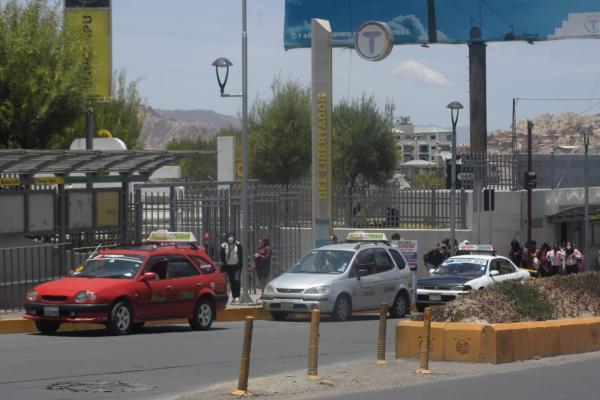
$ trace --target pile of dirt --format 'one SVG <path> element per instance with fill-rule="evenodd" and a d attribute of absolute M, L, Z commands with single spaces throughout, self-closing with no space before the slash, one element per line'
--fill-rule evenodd
<path fill-rule="evenodd" d="M 496 285 L 486 290 L 472 292 L 441 307 L 433 308 L 432 319 L 439 322 L 465 322 L 498 323 L 533 321 L 596 316 L 600 316 L 600 272 L 588 272 L 574 275 L 535 279 L 519 282 L 507 282 Z"/>

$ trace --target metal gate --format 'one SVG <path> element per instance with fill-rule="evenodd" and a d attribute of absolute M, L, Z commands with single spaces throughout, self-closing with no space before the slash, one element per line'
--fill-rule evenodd
<path fill-rule="evenodd" d="M 263 185 L 251 183 L 248 191 L 249 229 L 249 243 L 244 243 L 241 237 L 241 184 L 237 182 L 230 183 L 198 182 L 189 183 L 142 184 L 135 186 L 131 208 L 135 221 L 136 242 L 141 242 L 152 230 L 162 229 L 193 232 L 206 248 L 208 253 L 215 261 L 219 261 L 219 251 L 227 233 L 234 233 L 243 246 L 245 255 L 250 258 L 256 250 L 262 237 L 270 238 L 273 249 L 271 274 L 273 278 L 285 271 L 301 256 L 301 229 L 304 222 L 300 210 L 306 209 L 306 204 L 309 200 L 300 189 L 293 186 Z M 255 287 L 254 273 L 250 273 L 251 290 Z"/>

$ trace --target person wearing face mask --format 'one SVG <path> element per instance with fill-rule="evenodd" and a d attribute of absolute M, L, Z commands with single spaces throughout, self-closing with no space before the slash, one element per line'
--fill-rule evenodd
<path fill-rule="evenodd" d="M 241 284 L 240 285 L 241 278 L 243 250 L 242 246 L 236 239 L 234 234 L 228 234 L 226 242 L 222 243 L 220 251 L 220 258 L 224 271 L 227 275 L 230 285 L 233 299 L 232 303 L 239 303 Z"/>
<path fill-rule="evenodd" d="M 563 262 L 565 272 L 568 274 L 579 273 L 579 268 L 578 263 L 582 260 L 582 256 L 581 252 L 577 249 L 575 247 L 571 242 L 568 242 L 565 248 Z"/>

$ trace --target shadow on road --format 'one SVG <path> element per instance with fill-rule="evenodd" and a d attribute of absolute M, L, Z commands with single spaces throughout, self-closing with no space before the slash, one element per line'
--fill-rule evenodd
<path fill-rule="evenodd" d="M 179 325 L 171 325 L 169 326 L 150 326 L 135 330 L 129 335 L 125 335 L 124 337 L 135 335 L 150 335 L 171 333 L 184 332 L 189 332 L 187 333 L 195 332 L 189 326 Z M 94 337 L 117 337 L 120 335 L 111 335 L 104 329 L 99 329 L 87 330 L 71 331 L 59 332 L 53 335 L 49 335 L 47 336 L 65 337 L 70 337 L 74 338 L 81 337 L 87 338 Z M 213 327 L 209 330 L 204 332 L 202 331 L 197 332 L 199 335 L 213 331 L 219 331 L 228 330 L 231 328 L 223 327 Z M 46 336 L 38 332 L 33 333 L 29 333 L 29 335 L 36 336 Z"/>

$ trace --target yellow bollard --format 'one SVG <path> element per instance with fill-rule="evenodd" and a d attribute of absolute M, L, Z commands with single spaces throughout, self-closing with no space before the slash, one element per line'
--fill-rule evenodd
<path fill-rule="evenodd" d="M 308 379 L 312 379 L 317 380 L 321 378 L 318 375 L 318 350 L 319 332 L 320 314 L 320 310 L 316 309 L 313 309 L 311 315 L 310 339 L 309 342 L 308 369 Z"/>
<path fill-rule="evenodd" d="M 431 324 L 431 308 L 427 307 L 424 312 L 424 330 L 423 339 L 421 343 L 420 353 L 419 360 L 419 369 L 415 372 L 423 374 L 427 374 L 431 373 L 428 367 L 429 363 L 430 342 Z"/>
<path fill-rule="evenodd" d="M 249 368 L 250 360 L 253 326 L 254 317 L 250 316 L 246 316 L 245 323 L 243 350 L 240 367 L 240 372 L 237 390 L 233 391 L 232 394 L 239 397 L 247 397 L 253 395 L 247 390 L 248 386 Z"/>
<path fill-rule="evenodd" d="M 386 364 L 385 355 L 386 339 L 386 335 L 387 317 L 388 307 L 387 303 L 382 303 L 380 306 L 379 334 L 377 352 L 377 359 L 376 363 L 381 365 L 382 364 Z"/>

